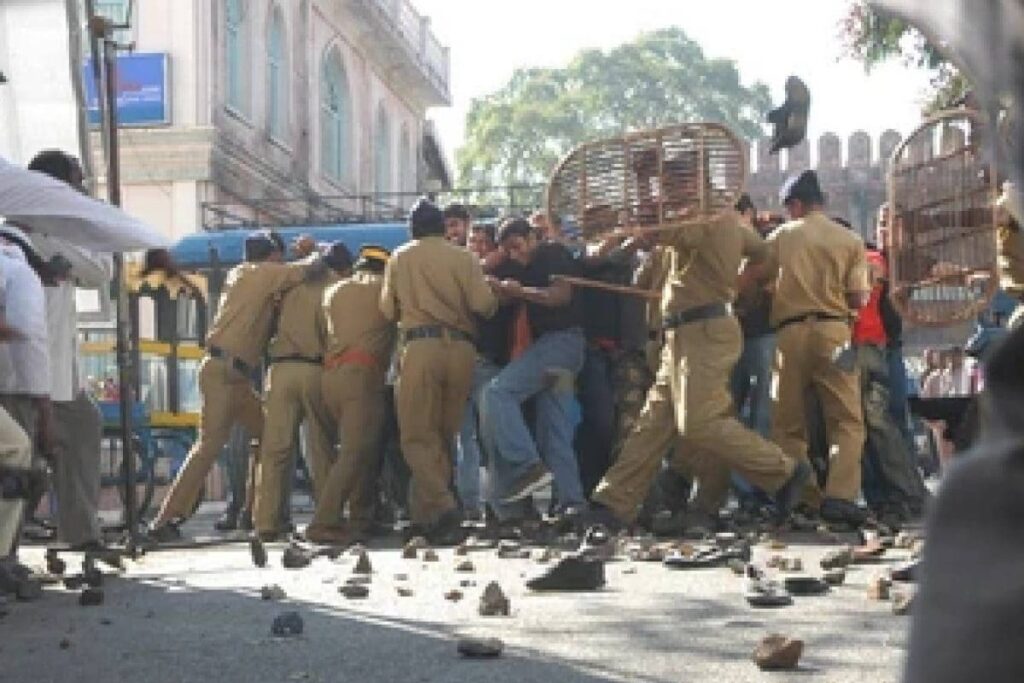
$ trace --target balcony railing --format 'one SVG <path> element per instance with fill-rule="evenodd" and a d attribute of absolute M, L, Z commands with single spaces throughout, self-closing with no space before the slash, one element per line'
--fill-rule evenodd
<path fill-rule="evenodd" d="M 443 95 L 445 100 L 450 99 L 449 78 L 449 58 L 448 49 L 443 47 L 429 28 L 429 19 L 418 13 L 409 0 L 363 0 L 376 11 L 379 16 L 404 46 L 409 54 L 418 65 L 433 86 Z"/>

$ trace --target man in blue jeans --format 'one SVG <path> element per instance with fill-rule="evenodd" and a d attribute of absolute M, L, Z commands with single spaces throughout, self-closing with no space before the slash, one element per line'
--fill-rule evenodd
<path fill-rule="evenodd" d="M 563 511 L 581 507 L 584 499 L 573 443 L 573 382 L 583 365 L 584 347 L 581 312 L 574 299 L 571 285 L 555 276 L 572 274 L 576 267 L 570 251 L 558 243 L 540 242 L 527 220 L 509 219 L 499 229 L 498 242 L 514 267 L 510 277 L 501 281 L 496 290 L 500 298 L 518 304 L 513 326 L 520 329 L 528 325 L 531 343 L 488 384 L 483 393 L 484 430 L 490 452 L 496 459 L 497 471 L 507 473 L 512 478 L 500 477 L 507 485 L 502 502 L 514 502 L 528 497 L 554 480 L 557 506 Z M 535 442 L 522 414 L 521 405 L 530 398 L 536 398 Z"/>

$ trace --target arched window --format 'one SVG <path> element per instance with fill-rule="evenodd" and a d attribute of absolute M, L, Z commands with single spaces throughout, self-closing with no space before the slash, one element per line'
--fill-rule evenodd
<path fill-rule="evenodd" d="M 347 180 L 349 166 L 351 108 L 347 78 L 339 51 L 336 46 L 326 53 L 321 66 L 321 170 L 327 176 L 338 181 Z"/>
<path fill-rule="evenodd" d="M 375 192 L 380 193 L 391 192 L 392 153 L 391 142 L 391 132 L 389 118 L 383 102 L 379 102 L 375 122 Z"/>
<path fill-rule="evenodd" d="M 399 191 L 406 193 L 412 193 L 415 189 L 415 164 L 412 158 L 410 134 L 408 123 L 403 123 L 400 136 L 399 162 Z"/>
<path fill-rule="evenodd" d="M 270 135 L 280 140 L 286 139 L 288 131 L 289 95 L 288 46 L 284 19 L 279 6 L 275 6 L 270 16 L 268 31 L 267 94 L 267 125 Z"/>
<path fill-rule="evenodd" d="M 246 22 L 245 2 L 241 0 L 226 0 L 226 101 L 229 106 L 243 113 L 248 113 L 248 84 L 249 52 L 248 29 Z"/>

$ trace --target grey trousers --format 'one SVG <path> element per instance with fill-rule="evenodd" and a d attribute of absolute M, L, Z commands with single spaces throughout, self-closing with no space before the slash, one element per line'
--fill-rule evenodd
<path fill-rule="evenodd" d="M 84 392 L 80 392 L 73 401 L 53 402 L 54 432 L 57 452 L 53 472 L 53 486 L 58 508 L 57 516 L 58 536 L 61 542 L 73 545 L 102 540 L 98 511 L 100 492 L 100 457 L 102 437 L 102 416 L 95 402 Z"/>

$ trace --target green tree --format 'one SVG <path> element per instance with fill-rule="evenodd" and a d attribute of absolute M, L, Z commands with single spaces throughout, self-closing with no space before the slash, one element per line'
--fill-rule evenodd
<path fill-rule="evenodd" d="M 770 92 L 762 82 L 744 87 L 733 60 L 708 59 L 699 45 L 676 27 L 643 34 L 635 41 L 607 51 L 592 49 L 581 52 L 563 69 L 518 69 L 503 89 L 472 101 L 466 120 L 466 143 L 457 153 L 459 180 L 462 185 L 542 183 L 561 157 L 582 141 L 673 123 L 705 120 L 723 123 L 742 136 L 759 137 L 763 132 L 761 123 L 770 106 Z"/>
<path fill-rule="evenodd" d="M 848 54 L 863 63 L 868 70 L 891 59 L 901 59 L 906 65 L 930 71 L 932 95 L 925 107 L 927 113 L 947 108 L 962 100 L 968 92 L 968 83 L 961 73 L 942 51 L 914 27 L 897 17 L 892 16 L 867 5 L 866 0 L 854 0 L 843 24 L 842 31 Z"/>

